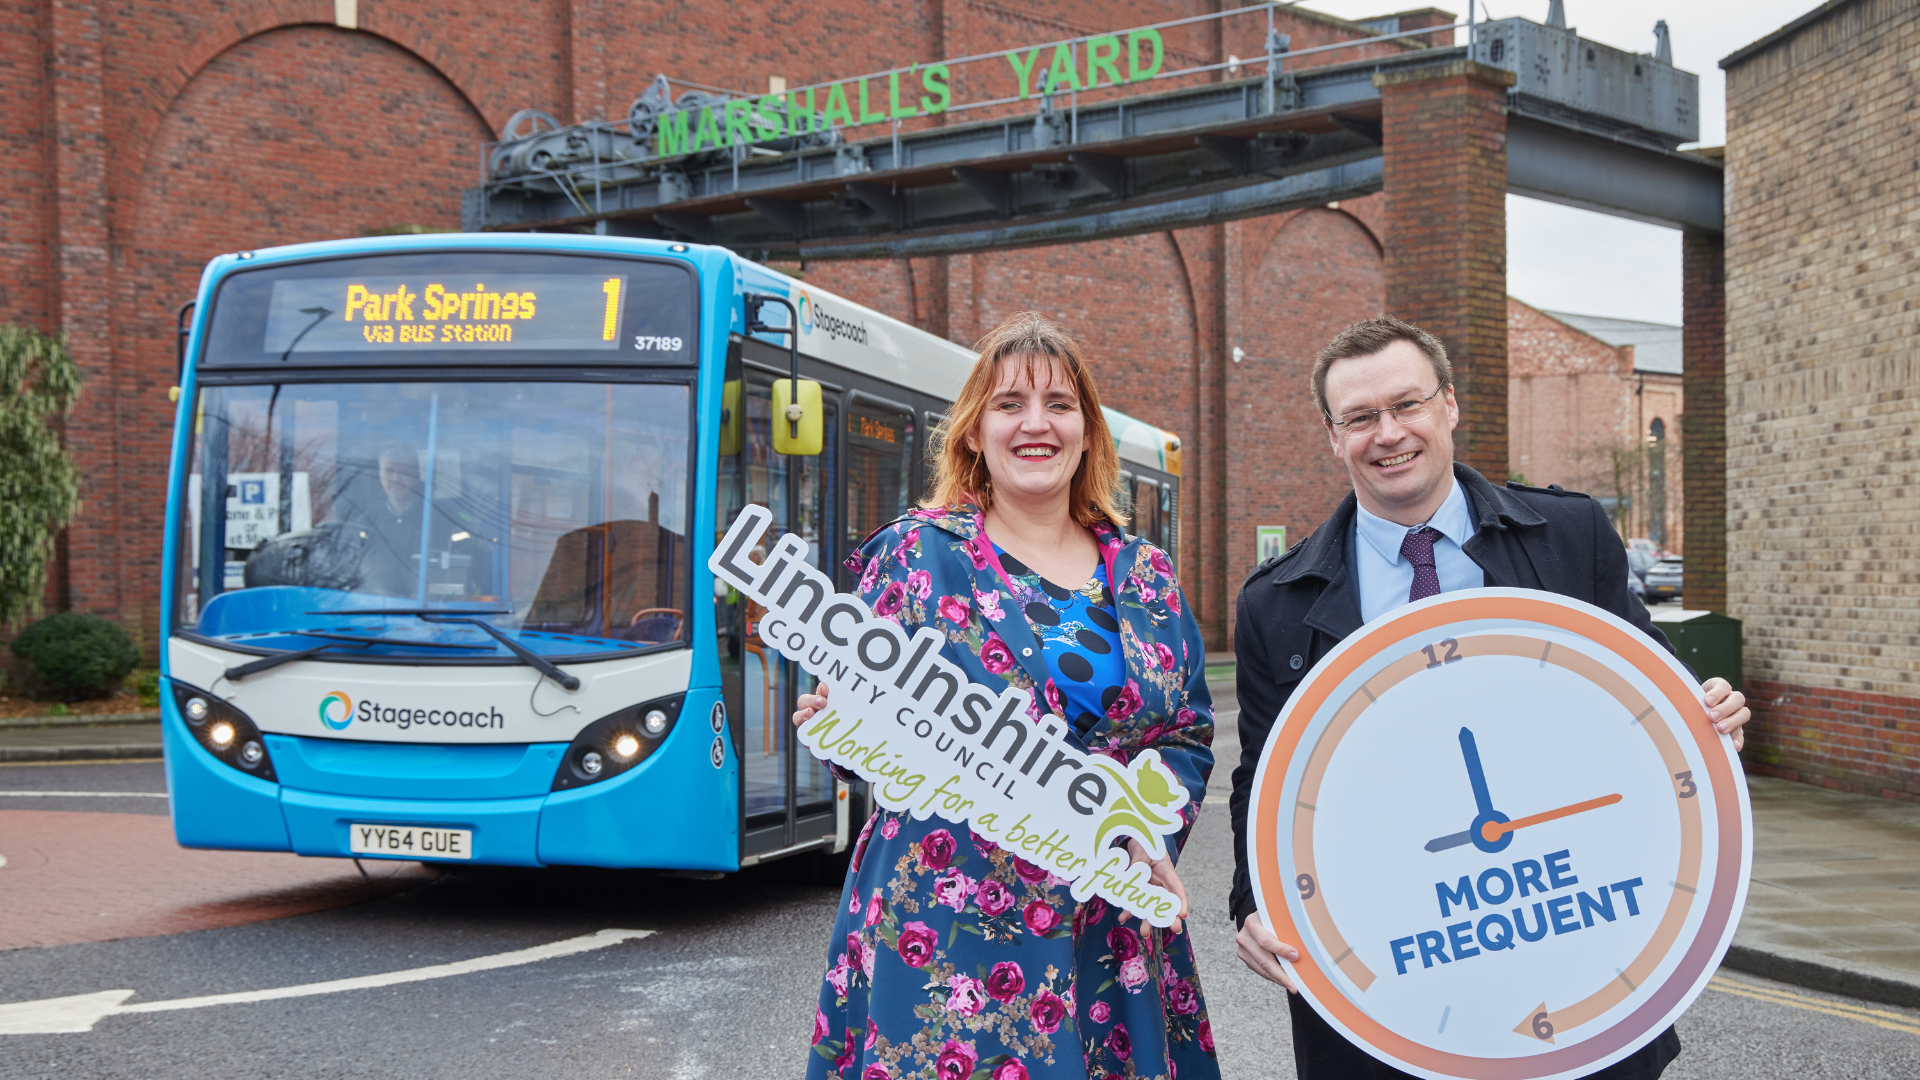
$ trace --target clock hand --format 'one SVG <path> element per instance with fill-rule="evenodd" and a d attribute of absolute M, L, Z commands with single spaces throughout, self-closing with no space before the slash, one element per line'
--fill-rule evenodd
<path fill-rule="evenodd" d="M 1475 738 L 1469 729 L 1462 727 L 1459 733 L 1459 740 L 1479 814 L 1484 817 L 1497 814 L 1493 807 L 1478 753 Z"/>
<path fill-rule="evenodd" d="M 1441 837 L 1427 842 L 1424 849 L 1430 852 L 1437 852 L 1470 843 L 1472 839 L 1471 829 Z"/>
<path fill-rule="evenodd" d="M 1558 819 L 1621 802 L 1623 797 L 1616 793 L 1506 822 L 1488 822 L 1481 826 L 1481 835 L 1490 842 L 1495 841 L 1502 835 L 1528 826 Z"/>

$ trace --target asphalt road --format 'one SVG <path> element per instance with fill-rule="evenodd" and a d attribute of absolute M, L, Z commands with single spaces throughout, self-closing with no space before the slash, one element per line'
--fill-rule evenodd
<path fill-rule="evenodd" d="M 569 956 L 423 982 L 284 999 L 106 1016 L 88 1033 L 0 1036 L 0 1077 L 447 1077 L 799 1077 L 805 1065 L 814 1002 L 837 891 L 771 868 L 707 883 L 628 872 L 510 871 L 465 867 L 400 895 L 347 908 L 212 931 L 0 952 L 0 1004 L 129 989 L 128 1004 L 264 989 L 419 968 L 537 946 L 610 928 L 651 930 L 651 936 Z M 1920 1076 L 1920 1012 L 1862 1003 L 1726 973 L 1679 1024 L 1686 1050 L 1666 1075 L 1671 1080 L 1703 1078 L 1906 1080 Z M 1223 767 L 1181 867 L 1195 902 L 1196 946 L 1225 1076 L 1292 1077 L 1284 1001 L 1235 960 L 1224 904 L 1231 862 Z M 0 767 L 0 791 L 161 792 L 159 764 Z M 161 814 L 165 800 L 139 797 L 25 797 L 0 794 L 0 808 Z M 1226 762 L 1237 752 L 1229 735 L 1218 746 Z M 5 869 L 0 867 L 0 918 L 5 918 Z"/>

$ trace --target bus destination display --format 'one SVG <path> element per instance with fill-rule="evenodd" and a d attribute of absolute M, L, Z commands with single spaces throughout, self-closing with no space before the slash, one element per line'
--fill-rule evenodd
<path fill-rule="evenodd" d="M 395 351 L 410 348 L 494 350 L 618 350 L 629 279 L 624 275 L 532 274 L 476 276 L 377 276 L 293 279 L 273 282 L 262 351 L 281 356 L 313 352 Z M 659 344 L 647 342 L 652 350 L 666 350 L 671 338 Z"/>

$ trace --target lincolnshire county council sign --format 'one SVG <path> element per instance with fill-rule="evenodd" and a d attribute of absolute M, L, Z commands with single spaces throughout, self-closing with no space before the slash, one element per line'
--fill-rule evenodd
<path fill-rule="evenodd" d="M 1744 902 L 1751 864 L 1751 816 L 1744 777 L 1730 742 L 1708 723 L 1697 683 L 1672 656 L 1623 620 L 1590 605 L 1538 591 L 1477 588 L 1400 607 L 1350 636 L 1305 676 L 1273 728 L 1254 780 L 1247 853 L 1260 913 L 1281 940 L 1300 944 L 1302 956 L 1289 970 L 1312 1007 L 1357 1045 L 1399 1069 L 1424 1077 L 1476 1080 L 1544 1080 L 1584 1076 L 1630 1054 L 1660 1034 L 1699 995 L 1729 946 Z"/>
<path fill-rule="evenodd" d="M 878 804 L 922 820 L 936 815 L 961 825 L 1067 882 L 1076 901 L 1097 895 L 1159 927 L 1178 919 L 1178 898 L 1148 880 L 1148 864 L 1134 864 L 1119 841 L 1131 836 L 1155 859 L 1165 856 L 1164 838 L 1184 826 L 1179 812 L 1190 800 L 1185 788 L 1151 748 L 1124 763 L 1084 750 L 1070 735 L 1071 725 L 1058 715 L 1028 716 L 1029 695 L 1006 686 L 980 686 L 938 655 L 946 637 L 925 625 L 910 634 L 893 619 L 876 615 L 858 596 L 836 591 L 829 577 L 809 564 L 807 545 L 792 533 L 783 534 L 759 564 L 745 556 L 762 548 L 772 515 L 764 506 L 748 505 L 733 522 L 707 564 L 720 579 L 767 609 L 756 630 L 763 642 L 834 688 L 830 706 L 798 729 L 799 740 L 816 756 L 852 770 L 868 781 Z"/>

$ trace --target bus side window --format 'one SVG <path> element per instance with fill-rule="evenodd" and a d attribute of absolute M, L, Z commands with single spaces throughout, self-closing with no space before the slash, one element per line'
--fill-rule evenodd
<path fill-rule="evenodd" d="M 1160 517 L 1159 485 L 1150 479 L 1138 478 L 1134 485 L 1132 532 L 1157 546 L 1164 547 L 1164 538 Z"/>
<path fill-rule="evenodd" d="M 918 458 L 913 412 L 896 410 L 854 394 L 846 409 L 845 433 L 846 549 L 855 553 L 874 530 L 903 515 L 911 505 L 912 468 Z M 860 576 L 845 570 L 848 588 L 856 585 Z"/>
<path fill-rule="evenodd" d="M 934 436 L 944 419 L 944 414 L 925 410 L 922 415 L 925 448 L 922 453 L 923 461 L 921 479 L 919 487 L 919 498 L 924 499 L 933 491 L 937 475 L 936 455 L 940 448 Z"/>
<path fill-rule="evenodd" d="M 1161 506 L 1160 525 L 1161 538 L 1155 543 L 1164 549 L 1177 567 L 1178 561 L 1178 498 L 1173 484 L 1163 485 L 1160 491 Z"/>

